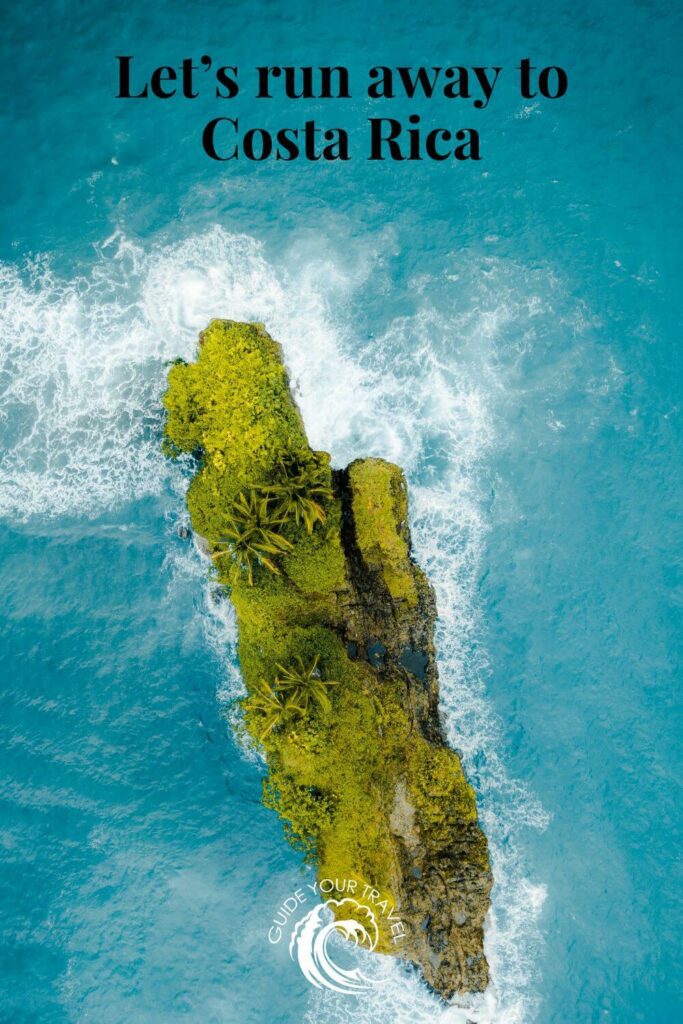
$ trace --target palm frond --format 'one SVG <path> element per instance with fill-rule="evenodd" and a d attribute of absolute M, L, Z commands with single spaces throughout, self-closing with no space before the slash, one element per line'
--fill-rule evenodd
<path fill-rule="evenodd" d="M 269 498 L 258 495 L 253 488 L 246 493 L 241 491 L 231 503 L 222 526 L 222 533 L 213 545 L 220 550 L 213 552 L 214 559 L 228 556 L 233 560 L 232 581 L 236 582 L 241 576 L 245 576 L 249 585 L 253 585 L 253 574 L 255 565 L 262 565 L 277 576 L 281 573 L 274 559 L 285 554 L 294 546 L 279 530 L 285 522 L 272 506 Z"/>
<path fill-rule="evenodd" d="M 338 681 L 323 679 L 318 668 L 319 657 L 317 655 L 310 665 L 306 666 L 300 656 L 296 656 L 296 665 L 286 667 L 276 664 L 278 674 L 275 685 L 279 692 L 293 694 L 297 702 L 307 711 L 311 704 L 315 703 L 325 712 L 330 712 L 332 704 L 327 690 L 338 685 Z"/>
<path fill-rule="evenodd" d="M 267 501 L 272 501 L 275 515 L 280 516 L 284 522 L 293 520 L 298 526 L 302 521 L 308 533 L 312 533 L 317 523 L 324 524 L 327 519 L 327 513 L 323 503 L 333 498 L 333 492 L 329 484 L 329 469 L 318 457 L 311 455 L 290 456 L 281 460 L 277 468 L 274 480 L 268 484 L 258 485 L 254 488 L 265 497 Z"/>

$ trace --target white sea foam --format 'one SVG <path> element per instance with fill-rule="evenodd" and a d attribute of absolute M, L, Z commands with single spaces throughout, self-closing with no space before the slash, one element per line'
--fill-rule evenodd
<path fill-rule="evenodd" d="M 552 280 L 540 282 L 486 256 L 471 273 L 453 260 L 439 281 L 415 280 L 416 310 L 389 323 L 380 338 L 357 338 L 345 308 L 371 271 L 372 261 L 361 253 L 350 271 L 330 258 L 297 251 L 282 271 L 269 265 L 258 242 L 217 229 L 148 253 L 116 233 L 101 247 L 90 274 L 65 283 L 42 261 L 20 270 L 9 266 L 0 270 L 0 394 L 6 447 L 0 463 L 0 513 L 14 517 L 73 514 L 91 516 L 123 501 L 170 492 L 169 518 L 174 523 L 183 516 L 184 476 L 158 453 L 166 359 L 193 356 L 197 332 L 214 316 L 262 321 L 283 346 L 312 444 L 330 451 L 337 465 L 366 454 L 382 455 L 403 465 L 410 481 L 415 551 L 436 586 L 440 617 L 437 636 L 443 705 L 450 739 L 461 752 L 480 796 L 484 826 L 490 839 L 496 882 L 485 944 L 493 973 L 489 992 L 466 1005 L 444 1008 L 417 979 L 391 960 L 375 957 L 373 963 L 385 982 L 359 1004 L 342 997 L 311 995 L 311 1024 L 476 1020 L 482 1024 L 525 1024 L 535 1016 L 535 966 L 540 946 L 539 915 L 545 888 L 525 877 L 519 830 L 546 825 L 544 812 L 530 794 L 508 777 L 499 755 L 500 729 L 486 696 L 487 663 L 477 592 L 487 531 L 487 466 L 499 445 L 510 381 L 531 346 L 537 317 L 542 320 Z M 235 624 L 230 608 L 208 585 L 204 618 L 207 641 L 221 654 L 226 672 L 220 697 L 228 704 L 243 691 L 235 663 Z M 173 557 L 172 574 L 206 572 L 198 551 Z"/>

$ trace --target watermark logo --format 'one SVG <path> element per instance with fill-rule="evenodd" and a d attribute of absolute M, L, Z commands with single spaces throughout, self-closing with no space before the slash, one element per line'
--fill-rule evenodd
<path fill-rule="evenodd" d="M 375 915 L 370 908 L 353 899 L 346 898 L 340 901 L 332 900 L 319 903 L 296 924 L 291 937 L 289 949 L 291 958 L 296 960 L 305 978 L 317 988 L 327 988 L 340 993 L 353 994 L 367 990 L 373 982 L 357 968 L 346 969 L 334 962 L 328 941 L 337 933 L 372 952 L 376 946 L 379 936 Z M 343 919 L 329 920 L 330 911 L 334 905 L 343 911 Z"/>
<path fill-rule="evenodd" d="M 289 954 L 308 982 L 317 988 L 355 995 L 368 990 L 376 981 L 368 976 L 357 966 L 343 966 L 344 946 L 334 938 L 342 937 L 356 947 L 372 952 L 376 949 L 380 935 L 380 923 L 382 919 L 394 945 L 406 939 L 406 930 L 393 905 L 374 888 L 354 879 L 324 879 L 294 891 L 279 907 L 268 933 L 270 944 L 278 944 L 289 935 Z M 334 894 L 343 894 L 339 899 Z"/>

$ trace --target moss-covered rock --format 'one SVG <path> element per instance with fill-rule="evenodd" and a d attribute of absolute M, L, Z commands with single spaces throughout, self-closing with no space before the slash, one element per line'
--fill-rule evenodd
<path fill-rule="evenodd" d="M 387 920 L 380 920 L 379 951 L 400 955 L 419 965 L 430 984 L 447 998 L 457 991 L 479 991 L 487 985 L 488 970 L 483 951 L 483 926 L 491 883 L 486 841 L 478 826 L 475 799 L 456 753 L 446 746 L 438 718 L 438 684 L 433 647 L 434 597 L 426 577 L 411 558 L 407 490 L 401 469 L 379 459 L 357 460 L 347 470 L 331 473 L 327 454 L 311 452 L 289 386 L 280 348 L 260 326 L 215 320 L 201 336 L 197 362 L 173 364 L 164 403 L 168 413 L 164 440 L 167 453 L 194 452 L 198 467 L 187 496 L 192 523 L 214 556 L 217 576 L 229 589 L 238 619 L 240 663 L 249 697 L 244 704 L 246 727 L 264 746 L 269 768 L 263 800 L 284 819 L 288 837 L 316 862 L 320 878 L 357 878 L 398 908 L 409 933 L 398 946 Z M 298 474 L 313 465 L 320 488 L 319 511 L 308 525 L 285 515 L 273 481 L 286 479 L 282 468 L 293 464 Z M 252 522 L 235 524 L 234 508 L 257 509 L 257 498 L 266 502 Z M 307 675 L 317 683 L 318 698 L 305 693 Z M 268 530 L 284 539 L 268 551 Z M 253 553 L 247 568 L 240 554 L 240 543 Z"/>
<path fill-rule="evenodd" d="M 357 544 L 365 566 L 380 575 L 393 601 L 405 601 L 412 609 L 418 602 L 418 593 L 409 556 L 410 542 L 408 523 L 408 495 L 404 477 L 399 468 L 380 459 L 367 459 L 354 462 L 349 468 L 349 480 L 353 495 L 353 512 Z"/>

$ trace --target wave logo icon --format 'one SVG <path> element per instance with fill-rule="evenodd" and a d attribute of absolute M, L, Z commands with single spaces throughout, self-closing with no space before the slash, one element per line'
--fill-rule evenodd
<path fill-rule="evenodd" d="M 332 961 L 330 941 L 336 932 L 357 946 L 372 952 L 377 945 L 379 934 L 376 918 L 372 910 L 351 897 L 346 897 L 340 900 L 330 899 L 323 903 L 319 903 L 297 923 L 292 933 L 289 948 L 291 958 L 297 961 L 303 974 L 311 984 L 320 989 L 327 989 L 344 994 L 357 994 L 367 990 L 375 983 L 356 967 L 347 969 Z M 329 915 L 331 908 L 339 909 L 336 918 L 330 922 Z"/>

